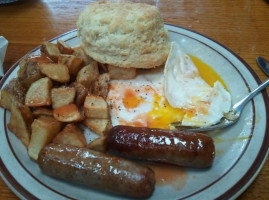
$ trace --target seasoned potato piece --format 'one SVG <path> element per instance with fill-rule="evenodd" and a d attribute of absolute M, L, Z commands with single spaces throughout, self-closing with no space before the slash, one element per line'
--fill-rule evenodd
<path fill-rule="evenodd" d="M 26 90 L 18 79 L 19 78 L 14 78 L 2 89 L 1 93 L 1 97 L 0 106 L 6 109 L 11 110 L 11 105 L 14 104 L 18 105 L 19 104 L 24 104 L 25 100 L 25 96 Z"/>
<path fill-rule="evenodd" d="M 83 120 L 83 124 L 91 130 L 101 136 L 103 136 L 107 134 L 112 127 L 112 125 L 110 119 L 99 119 L 85 118 L 87 119 Z"/>
<path fill-rule="evenodd" d="M 30 143 L 28 149 L 28 153 L 30 157 L 34 160 L 37 160 L 38 156 L 39 153 L 42 148 L 49 143 L 52 142 L 53 138 L 58 134 L 61 129 L 62 125 L 63 124 L 52 117 L 46 116 L 41 116 L 37 119 L 35 119 L 31 126 L 32 128 L 32 133 Z"/>
<path fill-rule="evenodd" d="M 106 151 L 106 137 L 101 137 L 99 138 L 98 138 L 89 143 L 86 147 L 89 149 L 96 151 L 105 153 Z"/>
<path fill-rule="evenodd" d="M 65 122 L 74 122 L 81 121 L 85 118 L 83 116 L 76 105 L 74 104 L 69 104 L 55 109 L 53 110 L 53 114 L 54 118 L 58 120 L 58 121 Z"/>
<path fill-rule="evenodd" d="M 75 105 L 76 104 L 79 108 L 82 104 L 83 105 L 85 98 L 86 97 L 88 93 L 88 89 L 83 85 L 81 83 L 73 82 L 70 86 L 74 87 L 76 91 Z"/>
<path fill-rule="evenodd" d="M 43 64 L 39 64 L 40 70 L 41 72 L 53 80 L 61 83 L 65 83 L 69 82 L 70 78 L 69 71 L 67 66 L 62 64 L 48 63 L 50 64 L 41 63 Z"/>
<path fill-rule="evenodd" d="M 76 82 L 78 82 L 82 84 L 87 88 L 89 89 L 90 88 L 93 81 L 99 76 L 99 72 L 97 62 L 95 61 L 85 66 L 79 71 L 77 75 Z"/>
<path fill-rule="evenodd" d="M 62 54 L 60 55 L 59 56 L 58 63 L 61 64 L 63 64 L 67 66 L 69 70 L 70 75 L 76 76 L 79 71 L 83 66 L 83 60 L 80 58 L 73 55 L 67 55 Z"/>
<path fill-rule="evenodd" d="M 102 97 L 105 99 L 106 99 L 108 93 L 109 85 L 108 86 L 110 78 L 110 77 L 108 73 L 104 73 L 100 75 L 99 75 L 97 79 L 93 82 L 92 89 L 92 93 Z"/>
<path fill-rule="evenodd" d="M 14 133 L 22 142 L 27 148 L 28 146 L 30 141 L 31 131 L 31 123 L 32 123 L 34 119 L 31 111 L 28 106 L 20 105 L 20 106 L 12 104 L 11 109 L 11 115 L 10 120 L 7 126 L 8 126 L 8 129 Z"/>
<path fill-rule="evenodd" d="M 42 115 L 49 116 L 51 116 L 52 118 L 53 114 L 52 109 L 45 107 L 36 107 L 34 111 L 33 110 L 33 115 L 36 117 L 38 117 Z"/>
<path fill-rule="evenodd" d="M 41 45 L 40 50 L 41 52 L 45 54 L 51 59 L 55 62 L 59 61 L 58 60 L 58 57 L 60 53 L 59 48 L 58 50 L 57 44 L 52 43 L 48 42 L 45 42 Z"/>
<path fill-rule="evenodd" d="M 23 86 L 27 89 L 29 88 L 32 83 L 40 79 L 45 76 L 42 74 L 41 73 L 38 64 L 39 63 L 35 60 L 29 59 L 24 59 L 26 60 L 22 60 L 19 64 L 20 67 L 18 73 L 17 73 L 19 81 L 20 81 Z"/>
<path fill-rule="evenodd" d="M 40 79 L 32 84 L 28 90 L 26 94 L 25 101 L 25 105 L 32 107 L 47 106 L 51 105 L 51 91 L 52 83 L 50 79 L 46 77 L 41 79 Z"/>
<path fill-rule="evenodd" d="M 66 44 L 63 40 L 57 40 L 57 46 L 61 54 L 72 54 L 74 51 L 71 47 Z"/>
<path fill-rule="evenodd" d="M 107 102 L 101 97 L 93 94 L 89 94 L 91 95 L 86 96 L 84 104 L 84 112 L 85 116 L 89 118 L 102 119 L 108 119 L 109 117 L 108 107 Z"/>
<path fill-rule="evenodd" d="M 111 65 L 108 65 L 108 72 L 110 75 L 111 80 L 125 80 L 132 79 L 136 77 L 136 68 L 122 68 Z"/>
<path fill-rule="evenodd" d="M 53 62 L 46 54 L 42 54 L 38 56 L 33 56 L 26 59 L 28 61 L 32 60 L 30 61 L 36 61 L 38 63 L 53 63 Z"/>
<path fill-rule="evenodd" d="M 65 105 L 74 103 L 75 96 L 76 92 L 75 88 L 71 87 L 62 87 L 60 88 L 54 88 L 51 90 L 51 94 L 52 104 L 53 109 L 58 108 Z"/>
<path fill-rule="evenodd" d="M 61 144 L 65 144 L 72 145 L 78 147 L 85 147 L 86 145 L 86 139 L 83 133 L 76 125 L 72 124 L 68 124 L 58 135 L 54 138 L 53 143 Z"/>
<path fill-rule="evenodd" d="M 82 59 L 84 63 L 83 64 L 83 65 L 87 65 L 94 61 L 92 58 L 87 55 L 83 49 L 79 46 L 80 47 L 77 47 L 73 48 L 74 52 L 73 51 L 73 55 Z"/>

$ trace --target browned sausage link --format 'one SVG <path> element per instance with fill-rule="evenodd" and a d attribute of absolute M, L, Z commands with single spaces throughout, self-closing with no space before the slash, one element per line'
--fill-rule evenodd
<path fill-rule="evenodd" d="M 212 165 L 215 155 L 215 150 L 214 143 L 211 137 L 201 133 L 187 132 L 173 131 L 158 129 L 153 129 L 141 127 L 121 126 L 115 126 L 109 132 L 107 140 L 107 144 L 108 152 L 112 154 L 118 154 L 130 158 L 161 162 L 173 164 L 181 166 L 196 167 L 208 167 Z"/>
<path fill-rule="evenodd" d="M 137 198 L 145 198 L 150 196 L 154 189 L 155 181 L 154 172 L 148 167 L 120 158 L 93 151 L 85 148 L 78 148 L 66 145 L 51 144 L 43 148 L 38 157 L 38 163 L 42 171 L 48 175 L 77 183 L 85 185 L 119 194 Z"/>

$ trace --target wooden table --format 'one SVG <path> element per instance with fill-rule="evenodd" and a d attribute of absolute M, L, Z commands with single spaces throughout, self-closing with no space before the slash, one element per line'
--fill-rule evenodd
<path fill-rule="evenodd" d="M 157 0 L 153 1 L 143 1 L 156 5 L 160 10 L 163 16 L 165 22 L 185 27 L 199 32 L 216 40 L 231 49 L 246 61 L 256 72 L 262 81 L 268 78 L 259 68 L 256 63 L 256 56 L 262 56 L 269 59 L 269 4 L 262 0 L 224 0 L 190 0 L 186 1 L 182 0 Z M 28 52 L 45 41 L 76 28 L 76 21 L 80 12 L 91 1 L 75 0 L 25 0 L 20 2 L 4 5 L 0 5 L 0 35 L 5 36 L 9 43 L 4 64 L 5 71 L 9 69 L 16 61 Z M 267 160 L 259 175 L 250 186 L 238 199 L 269 199 L 269 161 Z M 1 178 L 0 180 L 0 199 L 19 199 L 14 194 L 7 186 Z"/>

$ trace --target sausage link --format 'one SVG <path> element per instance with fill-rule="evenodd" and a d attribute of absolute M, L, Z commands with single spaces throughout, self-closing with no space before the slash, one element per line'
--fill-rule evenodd
<path fill-rule="evenodd" d="M 120 158 L 93 151 L 85 148 L 79 148 L 67 145 L 51 144 L 42 149 L 38 158 L 38 164 L 42 171 L 50 176 L 66 180 L 100 189 L 127 196 L 137 198 L 145 198 L 150 196 L 154 189 L 155 181 L 154 172 L 149 168 L 140 164 Z"/>
<path fill-rule="evenodd" d="M 158 129 L 153 129 L 142 127 L 135 127 L 118 125 L 112 128 L 108 134 L 107 143 L 107 147 L 108 153 L 135 159 L 142 159 L 152 161 L 161 162 L 190 167 L 208 167 L 212 165 L 215 155 L 215 147 L 212 138 L 202 133 L 188 132 L 174 131 Z"/>

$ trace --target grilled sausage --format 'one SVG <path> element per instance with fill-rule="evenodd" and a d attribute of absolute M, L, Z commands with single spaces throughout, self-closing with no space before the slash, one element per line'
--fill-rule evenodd
<path fill-rule="evenodd" d="M 38 160 L 39 166 L 43 172 L 53 177 L 54 177 L 93 187 L 94 188 L 101 189 L 115 193 L 137 198 L 145 198 L 150 196 L 154 189 L 155 181 L 154 172 L 149 168 L 140 164 L 120 158 L 93 151 L 85 148 L 79 148 L 67 145 L 51 144 L 42 149 L 39 155 Z"/>
<path fill-rule="evenodd" d="M 214 143 L 211 137 L 201 133 L 173 131 L 158 129 L 153 129 L 141 127 L 121 126 L 115 126 L 109 132 L 107 140 L 107 147 L 108 153 L 112 154 L 121 155 L 130 158 L 161 162 L 173 164 L 181 166 L 196 167 L 208 167 L 212 165 L 215 155 L 215 150 Z"/>

